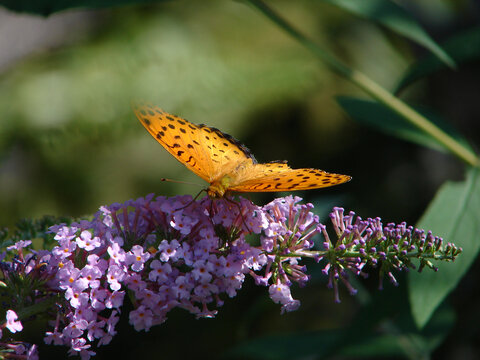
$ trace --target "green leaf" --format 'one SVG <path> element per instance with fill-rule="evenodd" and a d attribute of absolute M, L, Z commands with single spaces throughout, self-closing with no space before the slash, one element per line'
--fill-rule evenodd
<path fill-rule="evenodd" d="M 0 0 L 0 4 L 9 9 L 14 11 L 31 13 L 46 16 L 59 11 L 72 8 L 100 8 L 113 7 L 133 3 L 149 3 L 164 1 L 168 0 L 71 0 L 67 1 L 63 0 Z"/>
<path fill-rule="evenodd" d="M 370 302 L 359 311 L 347 332 L 337 346 L 335 355 L 355 356 L 359 358 L 372 358 L 382 356 L 383 358 L 402 357 L 413 359 L 421 359 L 425 358 L 440 345 L 447 335 L 455 322 L 455 315 L 453 309 L 448 306 L 442 306 L 428 325 L 422 331 L 418 330 L 411 315 L 409 306 L 407 302 L 407 288 L 401 279 L 400 287 L 386 286 L 384 290 L 374 292 Z M 401 274 L 397 274 L 399 280 Z"/>
<path fill-rule="evenodd" d="M 443 307 L 433 319 L 432 323 L 425 330 L 420 332 L 415 330 L 408 324 L 398 324 L 388 321 L 381 324 L 382 330 L 381 334 L 371 333 L 360 341 L 347 342 L 338 354 L 351 357 L 368 359 L 381 356 L 385 358 L 398 357 L 402 355 L 407 358 L 414 359 L 428 359 L 430 353 L 436 349 L 446 337 L 453 326 L 455 319 L 453 308 Z M 411 318 L 406 314 L 401 314 L 411 322 Z"/>
<path fill-rule="evenodd" d="M 455 35 L 448 39 L 442 46 L 452 57 L 457 64 L 461 64 L 478 59 L 480 58 L 480 27 L 478 26 Z M 406 87 L 417 80 L 438 71 L 446 68 L 445 64 L 438 60 L 435 56 L 429 55 L 412 65 L 397 86 L 395 93 L 398 93 Z"/>
<path fill-rule="evenodd" d="M 472 168 L 468 171 L 466 181 L 454 183 L 450 182 L 442 186 L 420 221 L 417 227 L 431 230 L 434 235 L 443 237 L 445 243 L 450 242 L 463 248 L 463 253 L 452 263 L 441 262 L 434 264 L 439 269 L 438 273 L 425 269 L 422 273 L 414 272 L 409 273 L 409 294 L 413 316 L 417 325 L 423 327 L 437 307 L 457 284 L 476 258 L 480 248 L 480 223 L 479 219 L 480 209 L 480 170 Z"/>
<path fill-rule="evenodd" d="M 438 59 L 451 68 L 455 68 L 455 62 L 428 34 L 410 14 L 403 8 L 391 1 L 387 0 L 322 0 L 337 6 L 354 14 L 375 22 L 423 46 L 431 51 Z"/>
<path fill-rule="evenodd" d="M 423 132 L 419 129 L 398 115 L 392 110 L 386 106 L 375 101 L 365 100 L 353 97 L 339 96 L 336 99 L 339 104 L 347 113 L 352 118 L 366 125 L 393 136 L 425 146 L 436 150 L 445 151 L 444 145 L 428 134 Z M 415 109 L 429 120 L 469 149 L 471 148 L 467 142 L 455 129 L 451 124 L 425 110 Z"/>

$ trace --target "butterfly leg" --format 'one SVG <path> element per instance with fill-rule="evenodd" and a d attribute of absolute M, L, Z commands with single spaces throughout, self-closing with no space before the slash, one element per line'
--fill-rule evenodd
<path fill-rule="evenodd" d="M 202 189 L 192 200 L 185 205 L 179 208 L 175 209 L 175 211 L 177 211 L 182 210 L 186 208 L 196 201 L 200 195 L 201 193 L 205 191 L 206 193 L 206 189 Z"/>
<path fill-rule="evenodd" d="M 227 197 L 224 197 L 224 198 L 227 202 L 232 203 L 238 208 L 239 212 L 239 216 L 241 217 L 243 225 L 244 225 L 247 232 L 250 233 L 252 232 L 248 226 L 245 220 L 245 219 L 242 208 L 239 203 Z"/>

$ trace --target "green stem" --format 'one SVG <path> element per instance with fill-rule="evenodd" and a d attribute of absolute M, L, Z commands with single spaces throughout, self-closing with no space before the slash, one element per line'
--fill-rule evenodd
<path fill-rule="evenodd" d="M 332 254 L 332 250 L 321 250 L 315 251 L 309 250 L 305 250 L 300 253 L 282 254 L 281 256 L 282 258 L 291 257 L 299 257 L 303 256 L 312 257 L 329 257 L 330 254 Z M 410 252 L 402 256 L 410 258 L 417 258 L 439 260 L 454 260 L 455 256 L 448 255 L 426 254 L 418 252 Z M 333 250 L 333 258 L 356 258 L 369 259 L 373 256 L 361 254 L 359 251 L 348 251 L 341 253 L 337 253 Z M 386 253 L 386 257 L 398 256 L 399 252 L 391 251 L 393 252 Z"/>
<path fill-rule="evenodd" d="M 439 128 L 422 115 L 409 106 L 380 85 L 361 72 L 348 67 L 297 30 L 271 8 L 262 0 L 246 0 L 258 9 L 266 16 L 320 59 L 335 72 L 349 80 L 375 99 L 388 107 L 405 119 L 423 131 L 429 134 L 438 141 L 451 152 L 464 161 L 469 164 L 476 167 L 480 166 L 480 161 L 476 154 L 471 151 Z"/>

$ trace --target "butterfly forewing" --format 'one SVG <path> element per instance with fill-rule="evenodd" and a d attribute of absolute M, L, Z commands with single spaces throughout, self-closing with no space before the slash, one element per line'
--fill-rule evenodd
<path fill-rule="evenodd" d="M 215 128 L 204 125 L 196 125 L 186 120 L 166 112 L 155 106 L 143 103 L 134 106 L 135 113 L 143 125 L 156 140 L 179 161 L 196 174 L 205 180 L 211 183 L 227 174 L 234 172 L 236 167 L 243 163 L 252 164 L 256 161 L 248 149 L 232 137 Z"/>
<path fill-rule="evenodd" d="M 226 175 L 234 174 L 237 168 L 251 165 L 256 162 L 253 156 L 247 148 L 231 136 L 222 132 L 216 128 L 212 128 L 202 124 L 198 126 L 201 127 L 203 144 L 205 150 L 208 154 L 208 156 L 212 163 L 211 167 L 212 171 L 210 175 L 210 183 L 221 178 Z"/>
<path fill-rule="evenodd" d="M 209 182 L 211 181 L 211 175 L 215 170 L 215 166 L 210 155 L 206 150 L 202 128 L 185 120 L 165 112 L 158 107 L 148 104 L 143 103 L 134 106 L 135 114 L 143 125 L 156 140 L 179 161 L 192 171 L 203 179 Z"/>

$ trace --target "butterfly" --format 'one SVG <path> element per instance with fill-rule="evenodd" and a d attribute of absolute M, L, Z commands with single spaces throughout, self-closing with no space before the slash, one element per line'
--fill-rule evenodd
<path fill-rule="evenodd" d="M 135 114 L 146 129 L 167 151 L 190 170 L 210 184 L 206 193 L 212 198 L 221 198 L 232 192 L 275 192 L 313 189 L 327 187 L 347 182 L 352 178 L 350 176 L 330 173 L 321 170 L 308 168 L 294 169 L 290 168 L 285 161 L 279 161 L 261 164 L 257 162 L 250 150 L 231 136 L 222 132 L 218 129 L 201 124 L 197 125 L 179 117 L 168 113 L 153 105 L 144 103 L 133 105 Z"/>

